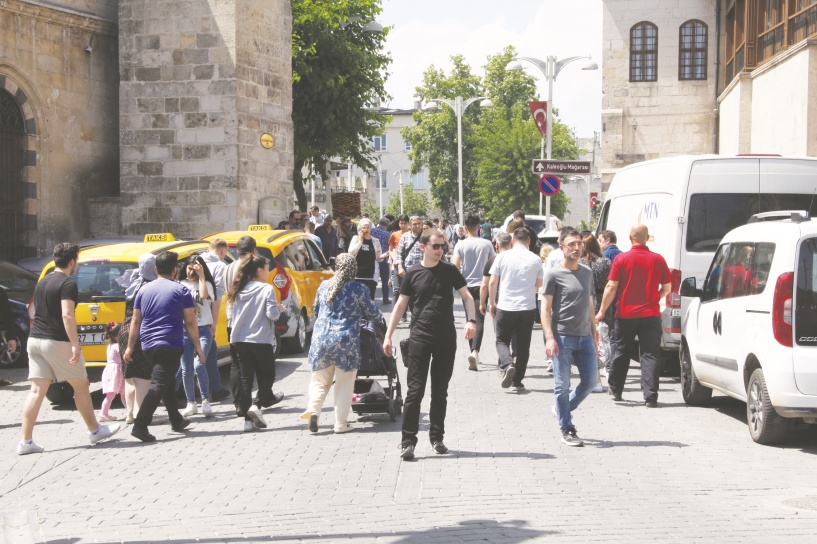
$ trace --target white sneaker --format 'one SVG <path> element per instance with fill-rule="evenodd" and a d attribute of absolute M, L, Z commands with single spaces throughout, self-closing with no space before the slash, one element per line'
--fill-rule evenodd
<path fill-rule="evenodd" d="M 119 424 L 110 425 L 106 425 L 100 424 L 95 432 L 89 432 L 89 439 L 91 444 L 95 444 L 108 438 L 109 438 L 115 434 L 121 429 Z"/>
<path fill-rule="evenodd" d="M 340 426 L 335 426 L 334 429 L 334 433 L 336 434 L 340 434 L 350 432 L 356 429 L 349 424 L 347 423 Z"/>
<path fill-rule="evenodd" d="M 468 357 L 469 370 L 473 371 L 477 371 L 479 362 L 478 353 L 477 351 L 472 351 Z"/>
<path fill-rule="evenodd" d="M 196 403 L 194 402 L 189 402 L 186 409 L 182 414 L 185 417 L 189 417 L 198 414 L 198 407 Z"/>
<path fill-rule="evenodd" d="M 202 408 L 202 413 L 206 418 L 210 418 L 213 417 L 213 413 L 212 409 L 208 400 L 203 400 L 202 403 L 201 410 Z"/>
<path fill-rule="evenodd" d="M 248 417 L 255 423 L 258 428 L 266 428 L 267 424 L 260 409 L 256 406 L 251 406 L 247 413 Z"/>
<path fill-rule="evenodd" d="M 592 390 L 593 393 L 603 393 L 604 391 L 603 386 L 600 382 L 596 384 L 596 385 Z"/>
<path fill-rule="evenodd" d="M 25 455 L 35 453 L 42 453 L 45 449 L 32 441 L 28 443 L 21 441 L 19 442 L 17 448 L 17 455 Z"/>
<path fill-rule="evenodd" d="M 555 418 L 556 417 L 558 419 L 557 405 L 553 405 L 551 411 Z"/>
<path fill-rule="evenodd" d="M 258 430 L 254 422 L 249 420 L 245 420 L 244 425 L 244 432 L 253 432 Z"/>

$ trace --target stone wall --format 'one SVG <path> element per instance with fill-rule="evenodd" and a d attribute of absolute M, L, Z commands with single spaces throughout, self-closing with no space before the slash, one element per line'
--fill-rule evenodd
<path fill-rule="evenodd" d="M 120 111 L 122 210 L 123 233 L 131 234 L 164 231 L 187 237 L 228 229 L 244 228 L 256 220 L 258 202 L 262 197 L 287 195 L 292 189 L 291 56 L 291 17 L 289 1 L 280 0 L 120 0 Z M 276 139 L 272 150 L 261 147 L 259 137 L 267 132 Z"/>
<path fill-rule="evenodd" d="M 0 4 L 0 87 L 15 97 L 25 118 L 26 130 L 25 167 L 22 174 L 26 189 L 22 204 L 25 224 L 19 236 L 23 254 L 47 251 L 58 241 L 88 237 L 91 231 L 88 198 L 117 195 L 119 188 L 118 178 L 117 73 L 118 54 L 115 24 L 91 13 L 83 14 L 41 2 L 14 0 L 3 0 Z"/>
<path fill-rule="evenodd" d="M 711 153 L 715 151 L 716 93 L 715 63 L 717 42 L 715 18 L 715 0 L 604 0 L 603 52 L 602 157 L 601 162 L 602 180 L 606 189 L 614 173 L 626 165 L 648 159 L 681 154 Z M 702 20 L 708 27 L 708 58 L 707 79 L 698 81 L 679 81 L 679 27 L 691 19 Z M 641 21 L 648 21 L 658 26 L 657 82 L 629 82 L 630 28 Z"/>

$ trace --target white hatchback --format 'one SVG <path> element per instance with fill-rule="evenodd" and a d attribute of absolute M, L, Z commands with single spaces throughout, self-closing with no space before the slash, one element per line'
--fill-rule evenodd
<path fill-rule="evenodd" d="M 752 216 L 750 223 L 728 232 L 718 247 L 703 284 L 699 290 L 694 277 L 685 279 L 681 286 L 681 297 L 693 297 L 682 322 L 681 370 L 683 398 L 688 405 L 705 405 L 715 390 L 746 402 L 749 430 L 753 440 L 764 445 L 782 441 L 795 420 L 817 425 L 817 221 L 812 221 L 806 212 L 774 212 Z"/>

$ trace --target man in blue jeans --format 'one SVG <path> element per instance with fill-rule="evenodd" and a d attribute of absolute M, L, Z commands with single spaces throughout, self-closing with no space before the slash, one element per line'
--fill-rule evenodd
<path fill-rule="evenodd" d="M 579 263 L 583 245 L 581 234 L 573 229 L 561 234 L 559 242 L 564 255 L 563 261 L 547 271 L 541 293 L 542 306 L 541 320 L 546 339 L 546 354 L 553 359 L 555 404 L 553 413 L 558 417 L 563 443 L 569 446 L 583 446 L 572 420 L 572 413 L 591 392 L 597 381 L 597 340 L 593 298 L 593 274 L 590 268 Z M 576 390 L 570 391 L 571 361 L 575 362 L 580 374 L 580 382 Z"/>

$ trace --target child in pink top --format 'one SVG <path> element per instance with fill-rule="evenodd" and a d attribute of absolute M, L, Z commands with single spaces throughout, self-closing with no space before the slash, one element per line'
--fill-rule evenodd
<path fill-rule="evenodd" d="M 107 352 L 107 363 L 102 375 L 102 389 L 105 396 L 101 406 L 99 421 L 114 421 L 120 419 L 115 416 L 108 414 L 113 400 L 118 393 L 123 406 L 126 406 L 125 395 L 125 381 L 119 349 L 118 341 L 118 337 L 120 330 L 120 325 L 112 322 L 106 326 L 106 337 L 108 341 Z"/>

